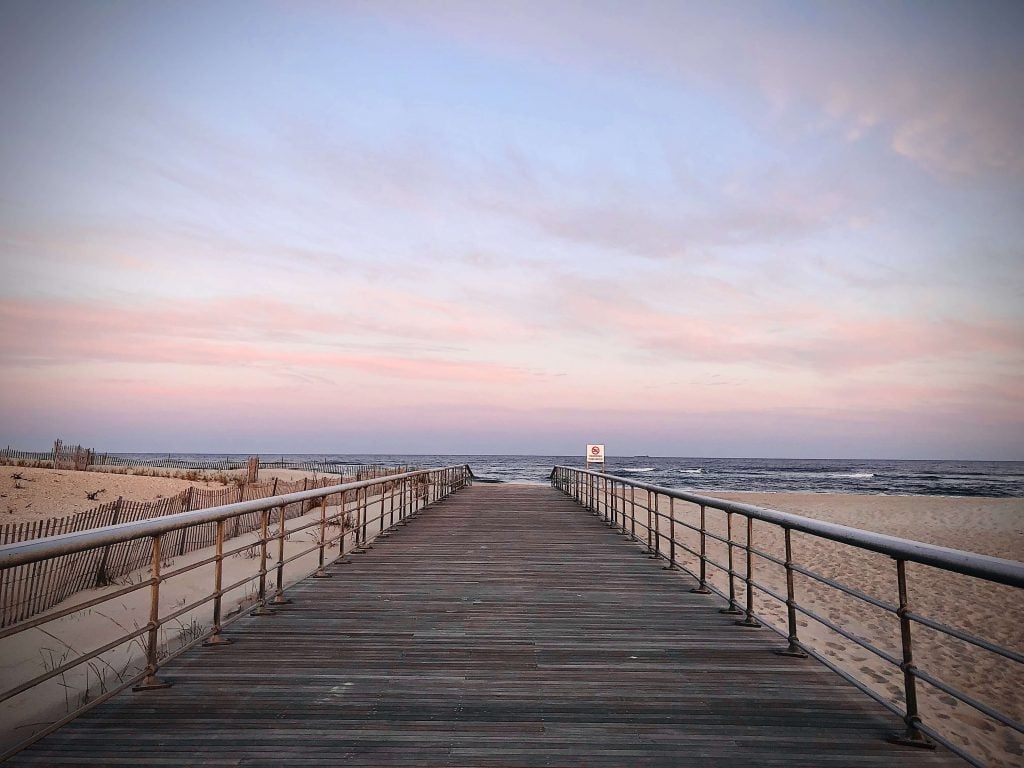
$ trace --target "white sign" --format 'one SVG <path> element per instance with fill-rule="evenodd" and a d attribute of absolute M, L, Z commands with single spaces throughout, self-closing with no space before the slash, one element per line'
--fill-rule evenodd
<path fill-rule="evenodd" d="M 603 464 L 605 461 L 605 446 L 602 444 L 588 444 L 586 452 L 586 460 L 588 464 L 593 463 L 599 463 Z"/>

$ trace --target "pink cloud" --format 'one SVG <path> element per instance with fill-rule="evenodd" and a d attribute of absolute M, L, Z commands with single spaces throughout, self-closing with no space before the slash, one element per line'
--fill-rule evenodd
<path fill-rule="evenodd" d="M 361 349 L 360 327 L 348 328 L 334 315 L 270 300 L 236 299 L 157 304 L 153 307 L 103 307 L 82 302 L 5 301 L 0 307 L 0 354 L 9 365 L 70 364 L 93 362 L 194 365 L 241 369 L 246 366 L 267 366 L 274 369 L 335 373 L 356 372 L 396 378 L 480 382 L 508 382 L 522 379 L 530 374 L 517 367 L 483 360 L 443 358 L 409 351 L 401 355 L 390 352 L 344 351 L 346 347 Z"/>

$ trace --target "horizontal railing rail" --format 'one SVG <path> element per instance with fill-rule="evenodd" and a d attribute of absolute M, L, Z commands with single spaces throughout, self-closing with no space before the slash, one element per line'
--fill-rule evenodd
<path fill-rule="evenodd" d="M 146 622 L 104 644 L 51 665 L 41 673 L 0 690 L 1 704 L 54 679 L 65 689 L 64 675 L 83 664 L 96 664 L 106 653 L 132 642 L 144 645 L 144 668 L 100 686 L 100 694 L 14 745 L 0 745 L 0 762 L 127 687 L 137 690 L 167 688 L 170 684 L 157 676 L 162 665 L 200 642 L 210 647 L 231 644 L 222 629 L 244 615 L 272 615 L 275 606 L 292 602 L 286 595 L 285 566 L 316 554 L 315 578 L 329 578 L 325 565 L 344 560 L 345 555 L 366 550 L 376 536 L 388 534 L 430 504 L 471 483 L 470 467 L 463 465 L 401 473 L 150 519 L 0 546 L 0 585 L 16 568 L 75 555 L 104 553 L 116 546 L 146 541 L 150 553 L 149 576 L 127 586 L 106 588 L 101 594 L 58 605 L 44 614 L 0 629 L 0 644 L 30 630 L 43 631 L 42 626 L 113 601 L 121 602 L 134 591 L 150 590 Z M 215 526 L 213 553 L 168 571 L 173 562 L 160 544 L 168 534 L 197 526 Z M 206 566 L 213 566 L 211 591 L 187 596 L 169 612 L 161 610 L 161 586 L 173 578 Z M 171 651 L 160 646 L 160 628 L 212 603 L 212 624 Z M 226 551 L 225 547 L 227 523 L 253 514 L 259 517 L 255 539 Z M 223 597 L 256 581 L 249 614 L 241 611 L 227 620 L 223 616 Z M 225 584 L 224 560 L 232 555 L 251 555 L 260 568 L 229 584 Z M 313 546 L 286 555 L 286 540 L 303 530 L 312 533 Z M 298 504 L 305 516 L 289 518 L 284 508 Z"/>
<path fill-rule="evenodd" d="M 937 724 L 923 721 L 918 701 L 918 680 L 1021 735 L 1024 725 L 1012 715 L 953 686 L 915 664 L 912 625 L 919 625 L 1015 664 L 1024 664 L 1024 654 L 911 610 L 908 585 L 907 563 L 914 563 L 1013 588 L 1024 588 L 1024 563 L 923 543 L 739 502 L 712 497 L 585 469 L 557 466 L 551 472 L 550 482 L 625 536 L 646 545 L 648 555 L 668 561 L 667 569 L 680 569 L 698 580 L 693 592 L 715 594 L 728 601 L 722 613 L 737 615 L 737 624 L 752 628 L 765 626 L 787 639 L 788 645 L 777 652 L 786 656 L 814 657 L 903 719 L 906 731 L 896 740 L 914 746 L 933 746 L 937 741 L 977 767 L 985 768 L 981 758 L 950 739 Z M 896 602 L 880 599 L 795 562 L 792 533 L 800 533 L 891 558 L 895 565 Z M 896 617 L 899 650 L 893 654 L 818 611 L 810 603 L 797 601 L 796 575 Z M 868 685 L 798 636 L 798 614 L 841 636 L 900 671 L 902 677 L 903 706 Z M 785 554 L 777 556 L 755 545 L 754 521 L 781 529 Z M 755 608 L 755 591 L 786 608 L 785 626 L 776 626 Z M 784 570 L 785 594 L 757 576 L 754 558 Z M 680 517 L 676 501 L 694 505 L 700 520 L 691 523 Z M 707 522 L 708 509 L 723 512 L 726 517 L 716 532 Z M 722 562 L 708 551 L 708 542 L 722 545 L 726 561 Z M 733 515 L 744 518 L 744 535 L 734 528 Z M 689 545 L 679 534 L 688 530 L 699 542 Z M 713 583 L 708 571 L 721 573 L 722 588 Z M 687 563 L 680 556 L 681 552 L 694 558 Z M 667 499 L 668 511 L 662 508 L 660 499 Z M 736 563 L 737 551 L 745 563 Z M 737 596 L 742 591 L 744 605 Z"/>

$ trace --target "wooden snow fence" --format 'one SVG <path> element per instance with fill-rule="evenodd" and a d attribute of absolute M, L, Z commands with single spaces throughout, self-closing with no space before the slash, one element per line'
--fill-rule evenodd
<path fill-rule="evenodd" d="M 25 620 L 52 607 L 79 591 L 118 583 L 150 563 L 151 545 L 144 539 L 120 543 L 0 571 L 0 628 Z M 338 484 L 340 478 L 332 476 L 290 482 L 274 479 L 216 489 L 190 488 L 176 495 L 148 502 L 136 502 L 119 498 L 78 514 L 0 526 L 0 545 L 83 531 L 116 524 L 147 519 Z M 216 523 L 204 523 L 167 534 L 162 547 L 166 562 L 177 556 L 215 545 Z M 260 513 L 233 518 L 225 533 L 228 539 L 260 529 Z M 271 514 L 270 525 L 280 524 L 281 514 L 286 519 L 302 516 L 315 502 L 289 504 Z M 329 505 L 341 504 L 338 494 L 327 498 Z"/>

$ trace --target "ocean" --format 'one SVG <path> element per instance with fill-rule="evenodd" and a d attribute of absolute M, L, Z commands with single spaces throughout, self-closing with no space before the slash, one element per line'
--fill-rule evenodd
<path fill-rule="evenodd" d="M 1024 497 L 1024 462 L 1001 462 L 934 460 L 785 459 L 609 456 L 606 472 L 652 484 L 710 494 L 727 491 L 810 492 L 860 494 Z M 466 463 L 480 479 L 516 483 L 545 483 L 554 465 L 584 467 L 584 456 L 345 454 L 262 454 L 262 461 L 304 462 L 309 461 L 398 464 L 427 467 Z M 151 461 L 245 461 L 248 455 L 230 454 L 116 454 Z"/>

